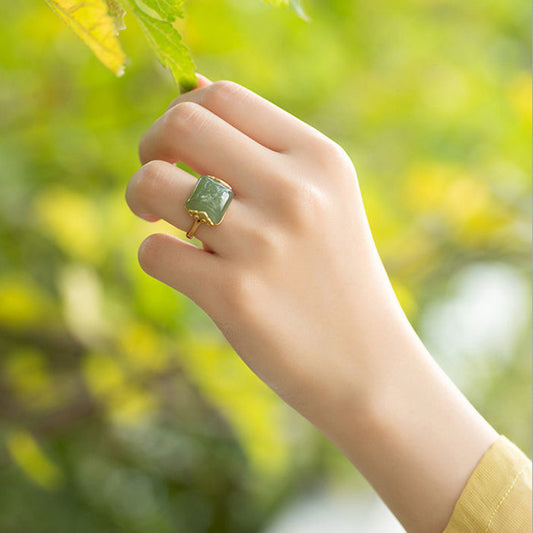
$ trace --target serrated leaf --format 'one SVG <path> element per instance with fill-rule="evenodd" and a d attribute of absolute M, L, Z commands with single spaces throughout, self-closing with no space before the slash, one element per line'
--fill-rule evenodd
<path fill-rule="evenodd" d="M 116 36 L 117 30 L 113 17 L 108 14 L 108 6 L 105 0 L 45 0 L 47 3 L 70 28 L 86 43 L 96 56 L 105 66 L 118 75 L 123 74 L 126 57 Z"/>
<path fill-rule="evenodd" d="M 310 20 L 308 16 L 305 12 L 301 3 L 301 0 L 264 0 L 267 2 L 277 6 L 288 6 L 294 11 L 303 19 L 307 21 Z"/>
<path fill-rule="evenodd" d="M 131 8 L 139 22 L 147 38 L 162 64 L 170 69 L 177 83 L 183 91 L 191 90 L 197 86 L 197 79 L 195 73 L 196 68 L 189 51 L 183 42 L 180 34 L 174 26 L 176 18 L 183 17 L 182 0 L 125 0 Z"/>
<path fill-rule="evenodd" d="M 183 4 L 183 0 L 136 0 L 140 5 L 144 4 L 159 14 L 160 17 L 169 22 L 174 22 L 176 18 L 184 18 Z"/>

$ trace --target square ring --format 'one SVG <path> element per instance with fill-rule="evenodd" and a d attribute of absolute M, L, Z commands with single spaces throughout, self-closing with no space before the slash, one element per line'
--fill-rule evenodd
<path fill-rule="evenodd" d="M 202 175 L 198 180 L 195 187 L 186 202 L 185 207 L 189 215 L 202 222 L 212 226 L 220 224 L 234 196 L 231 186 L 219 179 L 212 176 Z"/>

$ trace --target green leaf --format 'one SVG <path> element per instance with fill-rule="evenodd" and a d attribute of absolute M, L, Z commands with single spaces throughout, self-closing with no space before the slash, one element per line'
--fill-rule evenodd
<path fill-rule="evenodd" d="M 141 26 L 149 42 L 155 51 L 162 64 L 170 69 L 174 78 L 182 91 L 187 91 L 197 87 L 197 81 L 195 73 L 196 68 L 188 49 L 184 44 L 180 35 L 174 25 L 175 19 L 183 17 L 183 0 L 121 0 L 130 6 Z"/>
<path fill-rule="evenodd" d="M 146 6 L 154 11 L 162 17 L 169 22 L 173 22 L 177 18 L 184 18 L 184 13 L 182 5 L 184 0 L 143 0 L 137 2 L 140 4 L 144 3 Z"/>
<path fill-rule="evenodd" d="M 100 61 L 108 68 L 118 75 L 123 73 L 126 57 L 116 36 L 118 29 L 115 18 L 108 13 L 108 3 L 104 0 L 45 0 L 52 9 L 90 48 Z"/>

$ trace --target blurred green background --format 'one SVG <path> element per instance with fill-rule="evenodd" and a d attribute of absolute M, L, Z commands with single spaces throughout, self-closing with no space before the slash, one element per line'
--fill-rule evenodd
<path fill-rule="evenodd" d="M 263 530 L 286 505 L 319 486 L 368 493 L 369 487 L 338 451 L 263 385 L 233 353 L 204 314 L 182 296 L 146 276 L 137 265 L 136 246 L 152 231 L 174 231 L 161 223 L 152 225 L 135 219 L 123 201 L 126 184 L 139 165 L 136 150 L 141 134 L 177 94 L 170 75 L 159 66 L 131 15 L 126 17 L 128 29 L 119 35 L 131 60 L 123 78 L 114 78 L 41 0 L 0 4 L 0 532 L 254 532 Z M 530 4 L 522 0 L 486 0 L 481 3 L 456 0 L 308 0 L 305 4 L 313 22 L 305 23 L 288 10 L 274 8 L 258 0 L 189 0 L 183 33 L 202 73 L 213 79 L 232 79 L 258 92 L 340 142 L 355 162 L 373 234 L 402 305 L 434 356 L 490 422 L 529 453 L 531 445 L 530 238 L 531 146 Z"/>

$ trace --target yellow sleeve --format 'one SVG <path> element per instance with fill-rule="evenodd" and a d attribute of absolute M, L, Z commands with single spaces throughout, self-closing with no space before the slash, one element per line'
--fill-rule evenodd
<path fill-rule="evenodd" d="M 500 436 L 484 455 L 471 475 L 454 509 L 453 513 L 444 533 L 512 533 L 532 533 L 532 471 L 531 462 L 526 455 L 504 436 Z"/>

